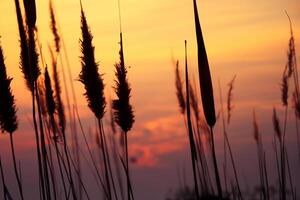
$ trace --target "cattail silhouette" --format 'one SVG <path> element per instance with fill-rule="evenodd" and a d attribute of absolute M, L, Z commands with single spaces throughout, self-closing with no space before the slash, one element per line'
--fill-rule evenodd
<path fill-rule="evenodd" d="M 215 112 L 214 99 L 212 83 L 209 65 L 206 52 L 204 41 L 200 24 L 196 0 L 193 1 L 195 24 L 197 42 L 198 56 L 198 67 L 200 86 L 202 105 L 204 113 L 207 123 L 210 127 L 210 131 L 212 155 L 215 174 L 215 177 L 218 193 L 219 198 L 222 198 L 222 188 L 219 174 L 217 161 L 215 152 L 215 148 L 213 130 L 216 120 Z"/>
<path fill-rule="evenodd" d="M 18 124 L 17 123 L 16 109 L 15 100 L 11 90 L 10 85 L 12 78 L 7 77 L 6 68 L 4 61 L 4 57 L 2 47 L 0 43 L 0 92 L 1 90 L 0 99 L 0 127 L 2 131 L 2 132 L 6 132 L 9 133 L 12 153 L 13 157 L 13 161 L 15 174 L 17 181 L 19 190 L 21 197 L 21 199 L 24 199 L 23 196 L 22 184 L 20 178 L 18 174 L 14 149 L 13 134 L 17 128 Z"/>
<path fill-rule="evenodd" d="M 184 114 L 186 110 L 186 104 L 185 100 L 183 87 L 183 83 L 179 68 L 179 62 L 177 59 L 176 63 L 175 74 L 175 78 L 176 94 L 179 105 L 180 109 L 180 111 L 183 115 Z"/>
<path fill-rule="evenodd" d="M 203 109 L 205 116 L 207 122 L 210 127 L 213 127 L 216 121 L 215 112 L 214 101 L 213 90 L 210 71 L 204 41 L 200 24 L 196 0 L 193 0 L 194 6 L 195 25 L 197 41 L 198 53 L 198 67 L 200 84 L 201 94 Z"/>
<path fill-rule="evenodd" d="M 233 108 L 232 104 L 233 92 L 233 88 L 236 77 L 236 74 L 231 81 L 230 81 L 228 85 L 229 87 L 227 98 L 227 124 L 231 123 L 230 122 L 231 116 L 231 112 Z"/>
<path fill-rule="evenodd" d="M 60 38 L 57 27 L 55 16 L 52 0 L 49 1 L 50 18 L 50 26 L 52 33 L 54 37 L 55 50 L 57 53 L 60 52 Z"/>

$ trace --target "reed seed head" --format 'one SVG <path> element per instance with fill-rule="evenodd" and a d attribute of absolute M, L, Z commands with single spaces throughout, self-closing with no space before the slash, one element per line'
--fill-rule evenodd
<path fill-rule="evenodd" d="M 24 5 L 25 9 L 26 19 L 27 24 L 30 28 L 34 28 L 36 23 L 36 7 L 35 0 L 23 0 Z"/>
<path fill-rule="evenodd" d="M 130 95 L 131 89 L 128 82 L 127 77 L 127 70 L 124 63 L 123 45 L 122 40 L 122 34 L 120 34 L 120 50 L 119 54 L 120 58 L 120 62 L 115 64 L 115 74 L 116 78 L 115 82 L 116 82 L 115 90 L 117 98 L 117 99 L 113 100 L 113 105 L 115 122 L 120 126 L 122 130 L 126 133 L 131 129 L 134 122 L 134 116 L 132 107 L 130 103 Z"/>
<path fill-rule="evenodd" d="M 65 112 L 63 102 L 61 96 L 61 89 L 59 76 L 57 68 L 57 61 L 52 50 L 50 46 L 49 45 L 50 56 L 51 54 L 52 66 L 52 70 L 54 85 L 55 98 L 55 102 L 57 110 L 57 113 L 59 121 L 58 123 L 61 130 L 64 134 L 66 121 L 65 115 Z"/>
<path fill-rule="evenodd" d="M 58 53 L 60 50 L 60 38 L 57 27 L 56 22 L 55 14 L 53 6 L 52 0 L 50 0 L 49 4 L 50 18 L 50 26 L 52 33 L 54 37 L 55 51 Z"/>
<path fill-rule="evenodd" d="M 53 116 L 55 111 L 55 104 L 54 100 L 52 87 L 51 85 L 51 81 L 48 71 L 47 66 L 45 69 L 44 79 L 45 89 L 46 104 L 47 106 L 47 111 L 49 116 Z"/>
<path fill-rule="evenodd" d="M 4 57 L 2 47 L 0 43 L 0 96 L 0 123 L 1 129 L 3 132 L 5 131 L 11 134 L 16 130 L 18 125 L 17 122 L 16 109 L 15 100 L 11 90 L 10 84 L 12 80 L 12 78 L 7 77 L 6 68 L 4 61 Z"/>
<path fill-rule="evenodd" d="M 98 119 L 101 119 L 104 115 L 106 103 L 104 93 L 104 85 L 102 77 L 98 72 L 98 65 L 95 61 L 94 52 L 94 47 L 92 44 L 92 38 L 93 38 L 88 26 L 85 15 L 81 6 L 81 23 L 82 39 L 80 40 L 82 56 L 81 57 L 81 63 L 82 67 L 81 71 L 79 75 L 79 81 L 83 83 L 86 91 L 84 94 L 88 102 L 89 107 Z"/>
<path fill-rule="evenodd" d="M 228 85 L 229 87 L 227 98 L 227 124 L 231 123 L 230 122 L 231 116 L 231 112 L 233 108 L 232 101 L 233 95 L 233 91 L 234 83 L 236 78 L 236 74 L 231 81 L 230 81 Z"/>

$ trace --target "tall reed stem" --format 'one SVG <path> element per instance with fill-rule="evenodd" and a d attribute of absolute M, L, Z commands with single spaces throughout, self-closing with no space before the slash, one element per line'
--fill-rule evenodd
<path fill-rule="evenodd" d="M 44 169 L 44 171 L 46 191 L 48 199 L 51 199 L 50 189 L 50 185 L 48 171 L 47 157 L 47 153 L 45 140 L 44 127 L 43 129 L 42 117 L 40 108 L 40 104 L 38 90 L 37 83 L 35 80 L 35 88 L 37 105 L 38 109 L 39 123 L 41 139 L 41 146 Z"/>
<path fill-rule="evenodd" d="M 14 170 L 18 185 L 18 187 L 20 194 L 22 200 L 24 200 L 22 185 L 21 180 L 20 182 L 20 177 L 19 177 L 16 163 L 15 152 L 14 147 L 13 136 L 12 134 L 14 133 L 9 133 L 10 137 L 11 148 L 13 159 Z"/>
<path fill-rule="evenodd" d="M 213 127 L 210 127 L 211 144 L 212 148 L 213 166 L 214 164 L 215 177 L 217 186 L 218 194 L 219 198 L 222 198 L 222 189 L 220 179 L 218 168 L 216 156 L 215 150 L 214 135 L 213 131 Z"/>
<path fill-rule="evenodd" d="M 7 191 L 5 181 L 3 170 L 2 165 L 2 161 L 0 156 L 0 168 L 1 174 L 2 186 L 3 190 L 4 200 L 7 200 Z"/>
<path fill-rule="evenodd" d="M 281 198 L 282 200 L 286 200 L 286 181 L 285 158 L 285 139 L 287 124 L 287 119 L 288 107 L 286 104 L 285 108 L 285 112 L 284 127 L 283 135 L 281 141 L 281 177 L 282 175 L 281 179 L 282 183 L 281 184 Z"/>
<path fill-rule="evenodd" d="M 125 158 L 126 162 L 127 178 L 127 199 L 129 200 L 131 199 L 130 196 L 131 198 L 130 193 L 130 183 L 129 174 L 129 170 L 128 155 L 128 144 L 127 137 L 127 133 L 125 133 Z"/>
<path fill-rule="evenodd" d="M 107 187 L 109 198 L 109 200 L 111 200 L 112 199 L 110 183 L 109 178 L 109 173 L 107 163 L 107 159 L 105 151 L 104 147 L 105 148 L 104 142 L 103 135 L 104 134 L 101 128 L 101 119 L 97 118 L 98 125 L 100 136 L 102 155 L 104 160 L 105 174 L 106 183 L 108 188 Z"/>
<path fill-rule="evenodd" d="M 57 162 L 58 160 L 59 169 L 60 173 L 63 186 L 64 191 L 65 199 L 68 199 L 68 193 L 66 188 L 66 184 L 65 182 L 61 164 L 61 160 L 63 159 L 60 159 L 59 154 L 60 154 L 59 149 L 57 143 L 58 137 L 56 131 L 55 123 L 53 115 L 51 116 L 50 117 L 50 121 L 52 129 L 54 134 L 53 139 L 54 137 L 54 144 L 56 152 Z"/>
<path fill-rule="evenodd" d="M 45 188 L 44 184 L 45 184 L 44 180 L 42 164 L 41 159 L 40 141 L 39 136 L 37 125 L 36 116 L 35 99 L 35 95 L 34 88 L 31 93 L 32 93 L 32 110 L 33 120 L 35 132 L 36 145 L 37 151 L 38 164 L 39 170 L 39 179 L 41 186 L 42 194 L 42 198 L 45 199 Z"/>
<path fill-rule="evenodd" d="M 237 172 L 234 160 L 233 155 L 231 148 L 231 147 L 228 136 L 226 129 L 224 113 L 223 104 L 223 99 L 222 94 L 220 80 L 219 83 L 219 91 L 220 95 L 221 111 L 222 120 L 223 128 L 223 132 L 225 140 L 224 142 L 225 142 L 224 152 L 226 156 L 225 149 L 226 151 L 226 144 L 228 148 L 231 161 L 234 173 L 234 175 L 238 190 L 240 198 L 243 199 L 242 193 L 241 192 L 239 183 L 238 179 Z M 224 165 L 226 166 L 226 160 Z M 226 170 L 224 170 L 225 172 L 226 174 Z M 225 177 L 227 176 L 225 175 L 224 175 Z"/>
<path fill-rule="evenodd" d="M 196 172 L 196 156 L 195 141 L 194 141 L 192 125 L 191 120 L 190 105 L 189 94 L 189 82 L 188 73 L 187 54 L 187 41 L 185 41 L 185 67 L 186 91 L 186 114 L 187 118 L 188 132 L 190 145 L 191 157 L 192 161 L 193 175 L 195 187 L 196 199 L 199 200 L 200 198 L 198 187 L 198 184 Z"/>

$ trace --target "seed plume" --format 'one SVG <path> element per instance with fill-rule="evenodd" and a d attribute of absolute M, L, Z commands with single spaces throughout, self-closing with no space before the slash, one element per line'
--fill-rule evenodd
<path fill-rule="evenodd" d="M 15 100 L 11 90 L 10 84 L 12 80 L 12 78 L 7 77 L 6 68 L 4 61 L 4 57 L 2 48 L 0 43 L 0 92 L 1 90 L 0 97 L 0 121 L 1 129 L 3 132 L 5 131 L 11 134 L 17 129 L 17 120 L 16 111 Z"/>
<path fill-rule="evenodd" d="M 114 115 L 116 123 L 118 124 L 125 133 L 129 131 L 131 129 L 134 122 L 134 116 L 132 107 L 130 103 L 130 95 L 131 89 L 128 82 L 127 77 L 127 70 L 125 66 L 124 59 L 123 49 L 122 36 L 122 32 L 120 35 L 120 49 L 119 53 L 120 59 L 119 63 L 115 63 L 115 72 L 116 78 L 115 82 L 116 82 L 115 90 L 117 97 L 117 99 L 113 100 L 113 108 L 115 111 Z"/>
<path fill-rule="evenodd" d="M 81 71 L 79 75 L 79 81 L 83 83 L 86 91 L 84 94 L 88 102 L 89 107 L 98 119 L 101 119 L 104 115 L 106 103 L 104 95 L 104 85 L 102 77 L 98 72 L 98 65 L 95 61 L 94 52 L 94 46 L 92 45 L 92 41 L 93 37 L 89 29 L 85 15 L 81 5 L 81 25 L 82 39 L 80 40 L 82 56 L 81 57 L 81 63 L 82 67 Z"/>
<path fill-rule="evenodd" d="M 57 27 L 56 22 L 56 21 L 53 5 L 52 0 L 49 1 L 50 18 L 50 26 L 52 33 L 54 37 L 55 49 L 56 52 L 59 52 L 60 50 L 60 38 Z"/>
<path fill-rule="evenodd" d="M 27 24 L 30 28 L 34 28 L 36 23 L 36 7 L 35 0 L 23 0 L 24 5 L 25 9 L 26 19 Z"/>
<path fill-rule="evenodd" d="M 231 123 L 230 122 L 231 116 L 231 112 L 233 108 L 232 104 L 233 92 L 233 88 L 236 77 L 236 74 L 231 81 L 230 81 L 228 85 L 229 87 L 227 98 L 227 124 Z"/>
<path fill-rule="evenodd" d="M 55 104 L 54 100 L 52 87 L 51 85 L 51 81 L 48 71 L 47 67 L 46 66 L 45 71 L 44 77 L 45 91 L 46 101 L 47 109 L 49 116 L 52 116 L 54 114 L 55 110 Z"/>
<path fill-rule="evenodd" d="M 57 61 L 51 48 L 52 47 L 49 47 L 52 63 L 52 71 L 54 84 L 55 98 L 55 103 L 57 108 L 57 112 L 59 121 L 58 123 L 60 128 L 62 132 L 64 132 L 66 123 L 64 107 L 63 102 L 61 96 L 61 89 L 59 77 L 57 67 Z"/>

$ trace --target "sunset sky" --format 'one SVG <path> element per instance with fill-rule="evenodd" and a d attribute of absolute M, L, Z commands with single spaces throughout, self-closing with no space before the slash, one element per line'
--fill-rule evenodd
<path fill-rule="evenodd" d="M 132 88 L 132 99 L 136 120 L 133 130 L 129 132 L 129 151 L 131 156 L 138 158 L 137 163 L 131 163 L 132 180 L 135 189 L 136 199 L 151 200 L 163 200 L 169 192 L 179 187 L 178 169 L 184 170 L 189 183 L 192 175 L 188 142 L 183 119 L 179 111 L 175 90 L 174 60 L 179 60 L 183 73 L 184 51 L 184 40 L 188 41 L 188 59 L 191 76 L 198 80 L 195 36 L 192 0 L 154 0 L 150 1 L 134 0 L 121 0 L 121 10 L 125 60 L 128 68 L 129 81 Z M 198 0 L 198 9 L 212 75 L 215 96 L 216 110 L 220 109 L 218 79 L 222 85 L 223 98 L 227 96 L 228 83 L 235 74 L 237 76 L 234 88 L 232 123 L 229 128 L 229 136 L 237 162 L 243 188 L 250 189 L 258 184 L 256 148 L 253 138 L 252 121 L 252 110 L 256 110 L 259 125 L 265 145 L 271 180 L 275 183 L 274 159 L 272 143 L 273 138 L 272 115 L 273 106 L 277 107 L 282 121 L 284 110 L 280 100 L 280 87 L 281 77 L 287 58 L 288 41 L 290 36 L 289 22 L 284 10 L 289 13 L 292 20 L 297 51 L 300 47 L 300 0 L 254 0 L 250 1 L 232 0 L 206 1 Z M 19 66 L 19 37 L 14 0 L 0 0 L 0 28 L 1 44 L 4 52 L 8 75 L 13 78 L 12 89 L 15 96 L 18 113 L 19 129 L 15 132 L 16 151 L 17 157 L 21 162 L 24 185 L 37 184 L 35 145 L 31 111 L 31 96 L 26 87 Z M 118 2 L 106 0 L 82 0 L 83 6 L 90 29 L 94 37 L 95 56 L 105 83 L 107 100 L 114 97 L 114 64 L 118 61 L 119 41 L 119 27 Z M 79 0 L 53 0 L 57 18 L 65 42 L 73 77 L 79 111 L 86 130 L 94 133 L 94 118 L 83 96 L 84 88 L 77 78 L 81 69 L 79 40 L 81 36 L 80 27 L 80 7 Z M 50 29 L 49 4 L 48 0 L 36 0 L 37 8 L 37 27 L 45 62 L 51 66 L 48 45 L 53 46 L 53 37 Z M 295 186 L 300 186 L 299 164 L 293 113 L 290 108 L 288 120 L 287 144 Z M 0 134 L 0 155 L 4 163 L 7 181 L 10 188 L 17 188 L 13 173 L 8 135 Z M 221 123 L 217 123 L 215 130 L 217 156 L 221 167 L 223 160 L 223 138 L 221 128 Z M 88 181 L 91 174 L 87 173 L 86 180 L 92 196 L 96 195 L 94 183 Z M 29 187 L 24 196 L 30 197 L 35 189 Z M 108 111 L 105 122 L 109 120 Z M 298 62 L 300 53 L 298 50 Z"/>

